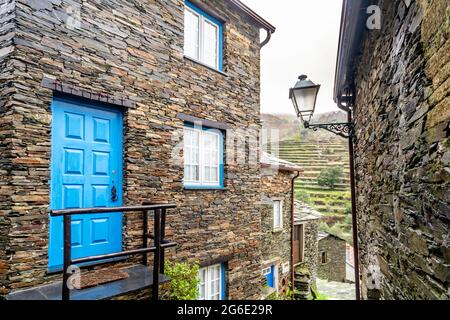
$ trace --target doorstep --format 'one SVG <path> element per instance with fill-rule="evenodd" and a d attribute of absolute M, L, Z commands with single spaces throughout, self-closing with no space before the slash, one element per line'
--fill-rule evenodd
<path fill-rule="evenodd" d="M 138 265 L 132 267 L 121 269 L 123 271 L 129 274 L 129 277 L 125 279 L 100 285 L 95 287 L 79 290 L 70 290 L 70 300 L 105 300 L 136 291 L 149 288 L 153 285 L 153 270 L 142 265 Z M 50 284 L 11 293 L 7 296 L 7 300 L 62 300 L 62 281 L 58 281 Z M 166 283 L 170 279 L 160 274 L 159 279 L 160 284 Z"/>

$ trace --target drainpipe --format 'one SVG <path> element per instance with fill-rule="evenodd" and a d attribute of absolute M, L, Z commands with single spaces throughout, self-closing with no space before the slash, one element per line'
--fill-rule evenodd
<path fill-rule="evenodd" d="M 356 300 L 361 300 L 360 285 L 359 253 L 358 230 L 357 214 L 356 199 L 356 184 L 355 175 L 354 152 L 354 147 L 353 136 L 348 138 L 349 144 L 350 171 L 351 192 L 352 210 L 353 237 L 354 254 L 355 282 Z M 353 118 L 352 109 L 342 104 L 341 99 L 338 99 L 338 107 L 343 111 L 347 112 L 348 116 L 348 122 L 353 124 Z"/>
<path fill-rule="evenodd" d="M 267 31 L 267 36 L 265 40 L 261 43 L 260 47 L 262 48 L 267 44 L 268 44 L 271 39 L 272 33 L 272 31 L 268 29 L 264 29 Z"/>
<path fill-rule="evenodd" d="M 298 171 L 296 176 L 292 178 L 291 185 L 291 222 L 292 220 L 291 229 L 291 282 L 292 290 L 294 290 L 294 245 L 295 217 L 295 211 L 294 207 L 295 201 L 295 180 L 300 177 L 300 172 Z"/>

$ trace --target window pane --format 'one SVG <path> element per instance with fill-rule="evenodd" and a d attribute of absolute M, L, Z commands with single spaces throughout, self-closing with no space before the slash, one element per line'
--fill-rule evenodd
<path fill-rule="evenodd" d="M 184 51 L 185 55 L 199 60 L 199 33 L 200 17 L 189 9 L 185 8 L 185 18 Z"/>
<path fill-rule="evenodd" d="M 202 145 L 203 163 L 202 167 L 203 173 L 203 179 L 205 183 L 219 185 L 219 176 L 218 172 L 219 164 L 219 155 L 220 151 L 218 146 L 219 144 L 219 134 L 212 132 L 206 132 L 206 130 L 203 134 Z"/>
<path fill-rule="evenodd" d="M 275 201 L 273 205 L 274 205 L 274 227 L 276 228 L 280 228 L 281 226 L 281 202 L 279 201 Z"/>
<path fill-rule="evenodd" d="M 219 182 L 219 180 L 218 169 L 216 168 L 212 168 L 211 177 L 211 181 L 214 182 Z"/>
<path fill-rule="evenodd" d="M 199 131 L 191 128 L 185 128 L 184 133 L 184 147 L 185 145 L 184 153 L 185 173 L 184 178 L 186 182 L 200 182 L 200 164 L 199 141 Z"/>
<path fill-rule="evenodd" d="M 217 65 L 218 57 L 218 26 L 207 20 L 204 20 L 203 27 L 203 42 L 202 59 L 204 63 L 215 68 L 218 68 L 218 63 Z"/>
<path fill-rule="evenodd" d="M 201 300 L 205 300 L 206 296 L 206 269 L 201 269 L 199 272 L 200 283 L 199 286 L 199 299 Z"/>
<path fill-rule="evenodd" d="M 222 276 L 221 269 L 221 265 L 216 265 L 218 266 L 213 266 L 201 269 L 200 272 L 199 297 L 199 299 L 204 300 L 221 300 L 222 296 L 221 290 Z"/>

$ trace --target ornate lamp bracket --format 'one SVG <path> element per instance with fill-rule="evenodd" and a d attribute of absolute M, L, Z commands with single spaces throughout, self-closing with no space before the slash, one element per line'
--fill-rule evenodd
<path fill-rule="evenodd" d="M 323 129 L 337 135 L 347 139 L 353 138 L 351 139 L 355 139 L 355 135 L 353 123 L 342 123 L 320 124 L 311 124 L 307 122 L 305 122 L 305 128 L 307 129 L 311 129 L 314 131 L 318 131 L 319 129 Z"/>

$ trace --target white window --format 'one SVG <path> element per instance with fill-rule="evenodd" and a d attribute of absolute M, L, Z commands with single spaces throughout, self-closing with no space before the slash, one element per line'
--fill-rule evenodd
<path fill-rule="evenodd" d="M 262 271 L 262 276 L 266 276 L 270 274 L 271 272 L 271 267 L 267 267 L 269 268 L 264 268 Z"/>
<path fill-rule="evenodd" d="M 282 201 L 281 201 L 278 200 L 273 202 L 273 213 L 274 229 L 279 229 L 283 228 L 283 208 Z"/>
<path fill-rule="evenodd" d="M 290 271 L 290 263 L 288 262 L 286 262 L 282 264 L 282 273 L 285 274 L 289 273 Z"/>
<path fill-rule="evenodd" d="M 220 265 L 216 265 L 200 269 L 199 274 L 200 279 L 199 290 L 199 300 L 222 300 L 222 269 L 222 265 L 218 264 Z"/>
<path fill-rule="evenodd" d="M 185 145 L 184 152 L 185 166 L 184 185 L 190 187 L 221 187 L 221 167 L 223 159 L 221 147 L 222 134 L 216 130 L 209 130 L 187 127 L 186 126 L 184 134 L 184 141 Z"/>
<path fill-rule="evenodd" d="M 220 38 L 221 26 L 219 22 L 215 21 L 200 10 L 195 8 L 191 5 L 185 7 L 185 31 L 184 35 L 185 39 L 184 48 L 184 54 L 188 57 L 205 64 L 216 69 L 220 69 L 220 60 L 221 44 Z"/>

